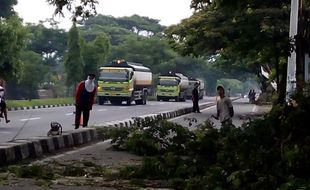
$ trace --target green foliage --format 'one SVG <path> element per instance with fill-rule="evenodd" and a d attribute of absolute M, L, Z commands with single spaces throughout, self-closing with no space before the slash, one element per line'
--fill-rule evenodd
<path fill-rule="evenodd" d="M 25 87 L 26 87 L 26 98 L 29 99 L 36 97 L 36 92 L 40 82 L 42 82 L 44 78 L 43 78 L 46 72 L 47 74 L 47 68 L 43 65 L 42 60 L 40 55 L 34 52 L 29 51 L 27 52 L 22 52 L 21 57 L 23 61 L 22 70 L 21 75 L 19 79 L 19 84 Z"/>
<path fill-rule="evenodd" d="M 236 189 L 240 190 L 247 189 L 308 189 L 310 180 L 308 173 L 310 166 L 310 142 L 310 131 L 306 124 L 310 122 L 308 114 L 310 110 L 310 99 L 305 97 L 297 97 L 295 102 L 290 106 L 275 106 L 270 113 L 263 118 L 251 121 L 238 128 L 231 126 L 224 126 L 217 130 L 211 123 L 207 122 L 193 131 L 190 131 L 180 126 L 164 121 L 158 122 L 157 124 L 152 122 L 140 123 L 136 129 L 128 131 L 126 138 L 122 140 L 122 147 L 128 150 L 145 156 L 140 166 L 128 169 L 124 174 L 128 178 L 167 179 L 172 180 L 170 184 L 176 188 L 180 186 L 180 181 L 171 179 L 183 179 L 186 189 Z"/>
<path fill-rule="evenodd" d="M 244 87 L 242 82 L 238 80 L 234 79 L 228 79 L 222 78 L 217 81 L 217 85 L 221 85 L 226 89 L 226 93 L 228 89 L 233 89 L 233 92 L 237 92 L 241 93 Z"/>
<path fill-rule="evenodd" d="M 84 64 L 83 71 L 85 78 L 89 73 L 93 73 L 97 74 L 99 68 L 102 64 L 106 62 L 108 54 L 110 50 L 110 46 L 111 46 L 109 38 L 106 34 L 102 33 L 103 34 L 98 34 L 98 35 L 94 41 L 88 43 L 83 40 L 81 40 L 80 45 L 81 43 L 82 51 L 83 62 Z"/>
<path fill-rule="evenodd" d="M 165 27 L 164 27 L 159 24 L 159 20 L 153 19 L 146 17 L 142 17 L 138 15 L 133 15 L 129 17 L 123 17 L 116 19 L 117 23 L 121 26 L 125 28 L 134 32 L 135 33 L 139 34 L 142 32 L 147 32 L 149 36 L 150 35 L 153 35 L 160 32 L 164 30 Z"/>
<path fill-rule="evenodd" d="M 20 58 L 19 56 L 22 49 L 25 45 L 25 43 L 26 31 L 18 17 L 11 17 L 8 19 L 0 19 L 0 43 L 0 77 L 2 77 L 6 79 L 18 78 L 21 70 L 21 63 Z"/>
<path fill-rule="evenodd" d="M 16 174 L 17 177 L 26 178 L 34 178 L 41 179 L 50 180 L 54 179 L 54 173 L 52 168 L 44 167 L 46 166 L 36 165 L 23 165 L 19 166 L 11 166 L 7 169 L 10 171 Z"/>
<path fill-rule="evenodd" d="M 17 4 L 17 0 L 6 0 L 4 1 L 0 1 L 0 19 L 1 17 L 5 18 L 9 18 L 11 16 L 15 15 L 15 13 L 13 9 L 13 6 Z"/>
<path fill-rule="evenodd" d="M 63 30 L 64 29 L 47 28 L 42 24 L 37 25 L 29 24 L 28 23 L 27 28 L 29 31 L 27 47 L 27 49 L 35 52 L 41 55 L 45 64 L 51 66 L 55 66 L 61 62 L 63 61 L 65 52 L 67 48 L 68 40 L 68 33 Z"/>
<path fill-rule="evenodd" d="M 63 175 L 66 176 L 83 176 L 87 173 L 86 172 L 84 167 L 72 166 L 67 166 L 64 168 Z"/>
<path fill-rule="evenodd" d="M 81 1 L 78 3 L 74 0 L 65 0 L 67 1 L 59 0 L 47 0 L 47 2 L 51 5 L 56 6 L 54 15 L 55 14 L 59 14 L 63 16 L 63 9 L 66 8 L 72 15 L 72 20 L 75 21 L 79 18 L 87 18 L 96 14 L 96 4 L 98 4 L 98 1 L 96 0 L 85 0 Z"/>
<path fill-rule="evenodd" d="M 78 31 L 75 25 L 73 25 L 69 32 L 68 50 L 68 54 L 66 59 L 65 62 L 65 68 L 67 76 L 66 79 L 67 85 L 72 86 L 76 84 L 79 81 L 83 79 L 83 61 L 81 51 L 80 40 L 80 36 Z"/>
<path fill-rule="evenodd" d="M 285 94 L 286 66 L 286 61 L 289 54 L 289 40 L 288 36 L 289 26 L 290 1 L 286 0 L 276 1 L 272 0 L 262 2 L 257 0 L 251 1 L 238 0 L 233 3 L 226 0 L 207 1 L 203 0 L 194 0 L 192 5 L 197 11 L 189 18 L 183 20 L 180 24 L 169 27 L 165 32 L 169 40 L 171 47 L 183 55 L 206 56 L 211 56 L 218 68 L 235 76 L 242 72 L 253 73 L 260 73 L 260 65 L 267 65 L 274 70 L 278 87 L 279 102 L 283 101 Z M 241 77 L 245 76 L 242 73 Z"/>
<path fill-rule="evenodd" d="M 29 106 L 30 107 L 46 105 L 52 105 L 69 104 L 73 104 L 74 100 L 71 96 L 70 98 L 64 98 L 46 99 L 41 99 L 23 100 L 8 100 L 6 101 L 7 105 L 8 108 L 27 107 Z"/>

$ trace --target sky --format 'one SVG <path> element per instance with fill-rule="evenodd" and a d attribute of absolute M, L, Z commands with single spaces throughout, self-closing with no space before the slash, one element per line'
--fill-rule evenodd
<path fill-rule="evenodd" d="M 110 15 L 115 17 L 130 16 L 134 14 L 160 20 L 160 25 L 168 26 L 174 24 L 178 24 L 182 19 L 190 17 L 192 15 L 192 11 L 190 8 L 190 4 L 191 0 L 98 0 L 97 10 L 98 14 L 106 15 Z M 30 22 L 31 23 L 37 23 L 41 20 L 44 20 L 52 17 L 55 9 L 54 7 L 48 5 L 45 0 L 18 0 L 18 4 L 13 8 L 18 14 L 23 19 L 24 23 Z M 55 20 L 61 21 L 59 28 L 69 29 L 71 26 L 70 17 L 68 14 L 65 19 L 56 15 Z"/>

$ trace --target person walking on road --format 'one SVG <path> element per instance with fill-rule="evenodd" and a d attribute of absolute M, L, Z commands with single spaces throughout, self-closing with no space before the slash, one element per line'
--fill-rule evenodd
<path fill-rule="evenodd" d="M 90 110 L 91 110 L 95 100 L 95 97 L 97 89 L 95 83 L 94 84 L 95 79 L 95 75 L 93 74 L 89 74 L 86 80 L 79 83 L 76 90 L 75 101 L 76 110 L 75 113 L 75 129 L 79 128 L 81 116 L 81 115 L 83 111 L 83 127 L 85 127 L 88 125 Z"/>
<path fill-rule="evenodd" d="M 230 99 L 231 98 L 226 97 L 225 94 L 225 90 L 223 86 L 218 86 L 217 89 L 218 94 L 220 97 L 220 98 L 217 102 L 217 114 L 216 116 L 212 115 L 212 117 L 218 120 L 219 119 L 222 125 L 228 125 L 232 124 L 232 118 L 234 114 L 234 111 L 232 103 Z"/>
<path fill-rule="evenodd" d="M 3 118 L 3 115 L 7 124 L 8 122 L 9 124 L 10 120 L 8 120 L 8 116 L 7 112 L 8 114 L 6 103 L 4 97 L 5 99 L 5 87 L 4 89 L 5 81 L 2 79 L 0 79 L 0 117 Z"/>
<path fill-rule="evenodd" d="M 194 89 L 192 90 L 192 94 L 193 108 L 193 112 L 201 113 L 199 107 L 198 100 L 199 102 L 199 94 L 198 90 L 199 84 L 197 81 L 194 85 Z"/>

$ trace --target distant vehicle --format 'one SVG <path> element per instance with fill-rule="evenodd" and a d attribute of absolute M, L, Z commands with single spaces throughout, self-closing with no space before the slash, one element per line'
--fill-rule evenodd
<path fill-rule="evenodd" d="M 159 76 L 159 82 L 157 86 L 157 93 L 156 91 L 158 101 L 162 100 L 165 101 L 170 101 L 168 100 L 173 99 L 177 102 L 186 100 L 187 93 L 187 89 L 189 85 L 189 82 L 187 77 L 180 73 L 175 73 L 169 72 L 168 74 L 162 75 Z"/>
<path fill-rule="evenodd" d="M 115 60 L 109 64 L 100 68 L 100 75 L 98 81 L 98 89 L 97 93 L 98 101 L 99 105 L 103 105 L 105 101 L 110 101 L 111 104 L 122 104 L 123 101 L 126 101 L 127 105 L 131 105 L 132 101 L 135 101 L 136 104 L 142 105 L 146 104 L 149 87 L 152 85 L 152 73 L 150 69 L 138 63 L 128 62 L 124 60 Z"/>
<path fill-rule="evenodd" d="M 199 83 L 198 89 L 199 95 L 199 99 L 203 99 L 203 97 L 205 93 L 205 85 L 203 80 L 202 79 L 194 78 L 189 78 L 189 86 L 187 90 L 187 99 L 191 99 L 192 97 L 192 91 L 194 87 L 195 83 L 199 82 L 197 83 Z"/>

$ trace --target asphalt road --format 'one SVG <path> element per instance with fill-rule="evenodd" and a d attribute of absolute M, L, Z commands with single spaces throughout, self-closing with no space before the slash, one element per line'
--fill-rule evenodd
<path fill-rule="evenodd" d="M 251 119 L 253 119 L 261 116 L 265 113 L 267 113 L 270 111 L 271 107 L 270 105 L 264 105 L 260 106 L 253 104 L 249 103 L 247 98 L 241 98 L 234 101 L 233 102 L 234 111 L 233 124 L 238 127 L 240 126 Z M 170 119 L 170 121 L 177 123 L 181 125 L 186 126 L 193 129 L 196 126 L 206 121 L 207 119 L 213 123 L 214 127 L 219 128 L 221 127 L 219 120 L 215 120 L 210 116 L 216 114 L 216 106 L 212 106 L 201 110 L 201 113 L 192 113 L 188 114 L 178 117 Z M 194 117 L 194 122 L 191 122 L 191 126 L 190 124 L 190 120 L 193 120 Z"/>
<path fill-rule="evenodd" d="M 0 123 L 0 143 L 7 142 L 16 139 L 22 139 L 35 136 L 45 136 L 50 128 L 50 122 L 55 121 L 60 123 L 63 127 L 63 131 L 71 130 L 73 129 L 74 117 L 73 111 L 75 110 L 74 106 L 67 106 L 65 107 L 45 108 L 37 109 L 10 111 L 9 114 L 10 123 L 5 124 L 3 119 Z M 172 102 L 174 101 L 166 102 L 148 101 L 146 105 L 134 105 L 128 106 L 124 104 L 119 106 L 107 104 L 101 106 L 99 105 L 94 105 L 93 109 L 90 114 L 90 118 L 89 125 L 98 125 L 109 122 L 116 121 L 120 121 L 134 117 L 174 110 L 185 107 L 191 107 L 192 103 L 189 99 L 185 102 Z M 208 102 L 214 102 L 216 97 L 206 97 L 199 103 Z"/>

